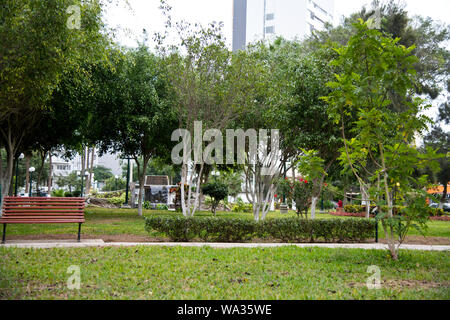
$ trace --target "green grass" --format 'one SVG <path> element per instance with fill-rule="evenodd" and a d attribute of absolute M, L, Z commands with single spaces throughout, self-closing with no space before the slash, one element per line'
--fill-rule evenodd
<path fill-rule="evenodd" d="M 82 235 L 112 235 L 125 234 L 141 236 L 146 236 L 150 235 L 144 230 L 144 218 L 137 216 L 137 209 L 116 209 L 94 208 L 86 208 L 85 212 L 86 218 L 86 222 L 82 228 Z M 7 235 L 26 235 L 49 234 L 77 234 L 77 224 L 49 224 L 47 225 L 8 225 L 7 230 Z M 428 236 L 437 237 L 450 237 L 450 222 L 444 221 L 430 221 L 429 224 Z M 249 219 L 253 219 L 252 213 L 241 213 L 219 212 L 216 214 L 221 217 L 239 217 Z M 144 210 L 144 216 L 159 215 L 180 215 L 182 214 L 168 211 L 156 211 Z M 293 212 L 283 215 L 278 212 L 270 212 L 267 218 L 280 218 L 297 216 Z M 344 217 L 338 217 L 327 214 L 320 214 L 317 218 L 324 219 L 360 219 L 362 218 Z M 211 216 L 211 212 L 198 212 L 196 216 Z M 411 229 L 408 235 L 420 235 L 417 230 Z M 382 230 L 380 228 L 380 239 L 384 237 Z M 155 233 L 150 236 L 161 236 L 161 234 Z"/>
<path fill-rule="evenodd" d="M 352 249 L 300 248 L 291 247 L 264 249 L 226 249 L 170 247 L 157 248 L 149 247 L 117 248 L 28 249 L 0 248 L 0 299 L 220 299 L 405 299 L 450 299 L 450 252 L 401 251 L 400 261 L 391 261 L 385 251 Z M 381 269 L 382 290 L 370 290 L 365 286 L 366 280 L 371 274 L 366 272 L 370 265 L 377 265 Z M 72 265 L 80 266 L 81 275 L 81 290 L 69 290 L 66 285 L 68 277 L 67 268 Z"/>

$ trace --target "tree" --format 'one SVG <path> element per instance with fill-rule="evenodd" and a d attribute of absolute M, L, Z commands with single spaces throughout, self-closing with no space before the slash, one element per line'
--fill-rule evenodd
<path fill-rule="evenodd" d="M 98 181 L 105 181 L 113 177 L 114 176 L 111 169 L 101 165 L 96 165 L 93 170 L 95 179 Z"/>
<path fill-rule="evenodd" d="M 439 160 L 439 170 L 436 174 L 437 181 L 442 184 L 444 189 L 440 202 L 439 206 L 442 210 L 443 205 L 447 200 L 447 194 L 448 192 L 447 187 L 450 180 L 450 163 L 448 154 L 450 150 L 450 133 L 445 131 L 440 127 L 434 126 L 432 130 L 429 134 L 424 137 L 424 143 L 425 151 L 427 147 L 432 149 L 443 156 Z"/>
<path fill-rule="evenodd" d="M 320 97 L 326 95 L 331 91 L 324 84 L 333 79 L 333 68 L 326 62 L 334 57 L 335 53 L 327 48 L 312 50 L 300 42 L 277 39 L 266 51 L 264 57 L 269 62 L 270 70 L 270 81 L 274 83 L 278 97 L 270 99 L 277 101 L 273 108 L 267 111 L 270 123 L 280 129 L 280 145 L 283 154 L 282 161 L 290 160 L 291 166 L 295 168 L 295 163 L 305 156 L 304 150 L 310 151 L 314 150 L 318 158 L 322 159 L 322 171 L 315 177 L 308 180 L 314 185 L 312 197 L 311 218 L 315 218 L 315 205 L 322 191 L 324 180 L 328 172 L 338 157 L 342 141 L 339 129 L 328 116 L 328 106 Z M 305 175 L 311 174 L 308 172 L 301 172 Z M 286 171 L 290 170 L 286 165 Z"/>
<path fill-rule="evenodd" d="M 397 261 L 399 249 L 410 227 L 415 227 L 422 231 L 426 228 L 428 217 L 426 203 L 426 194 L 412 186 L 425 186 L 427 179 L 426 175 L 416 179 L 411 176 L 415 168 L 425 167 L 435 156 L 429 149 L 426 154 L 420 153 L 413 143 L 415 135 L 425 130 L 430 119 L 420 113 L 429 107 L 424 105 L 422 100 L 414 97 L 415 72 L 414 67 L 417 58 L 411 54 L 414 47 L 407 48 L 398 44 L 399 39 L 393 39 L 377 30 L 369 29 L 367 24 L 361 20 L 355 26 L 357 32 L 349 41 L 347 45 L 335 49 L 340 56 L 331 62 L 343 71 L 336 75 L 336 80 L 327 84 L 333 91 L 323 99 L 330 104 L 330 117 L 341 127 L 344 144 L 340 159 L 342 163 L 347 163 L 362 186 L 366 183 L 362 177 L 366 174 L 374 187 L 368 188 L 371 197 L 377 204 L 380 219 L 382 223 L 392 258 Z M 345 137 L 346 115 L 355 114 L 356 118 L 352 124 L 355 135 L 350 141 Z M 396 96 L 403 105 L 404 112 L 397 112 L 391 107 L 390 93 L 393 88 L 396 92 Z M 394 207 L 395 200 L 404 202 L 408 206 L 401 215 Z M 367 171 L 366 166 L 369 157 L 376 166 L 376 171 Z"/>
<path fill-rule="evenodd" d="M 56 184 L 61 188 L 68 186 L 70 192 L 76 191 L 80 191 L 81 193 L 81 187 L 82 183 L 81 180 L 81 176 L 78 175 L 76 171 L 72 171 L 68 176 L 60 176 L 56 178 Z"/>
<path fill-rule="evenodd" d="M 237 111 L 241 106 L 238 102 L 239 97 L 245 93 L 238 84 L 244 76 L 236 67 L 236 62 L 232 54 L 227 47 L 220 30 L 222 25 L 213 23 L 207 28 L 194 28 L 190 25 L 185 23 L 177 23 L 175 32 L 179 34 L 180 42 L 179 49 L 170 51 L 161 42 L 161 51 L 168 65 L 170 84 L 174 92 L 174 107 L 177 117 L 179 128 L 184 128 L 175 132 L 172 138 L 176 141 L 181 140 L 175 150 L 184 151 L 182 156 L 176 155 L 176 164 L 181 166 L 181 201 L 183 216 L 192 217 L 198 209 L 201 181 L 204 176 L 204 168 L 220 162 L 222 155 L 216 153 L 214 147 L 223 142 L 217 133 L 224 131 L 233 118 L 237 117 Z M 194 142 L 194 161 L 191 161 L 192 140 L 197 135 L 201 135 L 200 142 Z M 209 137 L 209 144 L 207 149 L 203 149 L 205 136 Z M 204 133 L 199 127 L 208 128 Z M 171 25 L 170 19 L 167 25 Z M 205 150 L 204 154 L 200 150 Z"/>
<path fill-rule="evenodd" d="M 313 184 L 306 179 L 300 178 L 297 180 L 291 180 L 287 178 L 279 180 L 281 181 L 278 184 L 278 190 L 287 196 L 288 201 L 294 201 L 296 206 L 296 212 L 298 216 L 307 219 L 308 214 L 308 210 L 311 206 L 311 202 L 313 193 Z"/>
<path fill-rule="evenodd" d="M 80 65 L 80 61 L 94 59 L 102 55 L 101 50 L 104 46 L 106 37 L 101 32 L 103 25 L 101 21 L 101 7 L 98 1 L 88 1 L 56 0 L 42 1 L 26 0 L 22 1 L 6 0 L 2 4 L 0 20 L 0 78 L 0 145 L 6 149 L 7 155 L 6 167 L 0 180 L 3 196 L 8 192 L 13 171 L 14 158 L 20 154 L 22 142 L 38 122 L 41 110 L 46 110 L 52 93 L 57 86 L 65 69 Z M 80 9 L 81 29 L 72 29 L 68 27 L 68 21 L 72 14 L 66 10 L 73 4 Z"/>
<path fill-rule="evenodd" d="M 105 181 L 105 186 L 103 187 L 103 191 L 113 191 L 124 190 L 126 187 L 126 180 L 123 179 L 119 177 L 119 178 L 116 179 L 114 176 L 109 178 Z"/>
<path fill-rule="evenodd" d="M 100 152 L 105 152 L 110 149 L 127 157 L 133 158 L 137 166 L 139 186 L 138 213 L 142 217 L 144 181 L 147 168 L 150 159 L 159 157 L 166 158 L 170 155 L 171 143 L 170 136 L 175 127 L 173 110 L 170 103 L 171 93 L 163 60 L 150 52 L 143 44 L 139 48 L 128 51 L 124 56 L 117 52 L 112 52 L 112 66 L 106 65 L 99 65 L 95 67 L 94 72 L 95 94 L 93 98 L 93 115 L 89 123 L 91 140 L 99 145 Z"/>
<path fill-rule="evenodd" d="M 202 193 L 207 196 L 211 197 L 212 201 L 211 210 L 215 217 L 216 215 L 216 209 L 220 202 L 221 201 L 225 199 L 228 195 L 228 189 L 227 185 L 221 182 L 217 181 L 212 181 L 208 183 L 207 183 L 202 186 Z"/>
<path fill-rule="evenodd" d="M 424 18 L 420 16 L 410 17 L 403 4 L 393 0 L 387 1 L 373 1 L 372 8 L 363 7 L 360 11 L 345 18 L 339 26 L 335 27 L 327 25 L 325 31 L 315 31 L 308 41 L 308 45 L 315 49 L 328 42 L 338 43 L 342 45 L 346 45 L 351 37 L 358 32 L 354 25 L 360 18 L 366 21 L 373 17 L 379 9 L 379 16 L 381 20 L 379 26 L 381 32 L 390 35 L 394 38 L 399 38 L 399 44 L 403 45 L 407 47 L 415 46 L 411 53 L 418 58 L 415 62 L 413 66 L 417 73 L 417 79 L 414 85 L 416 93 L 421 94 L 426 94 L 432 99 L 436 99 L 444 86 L 450 71 L 450 66 L 447 62 L 450 57 L 450 51 L 446 44 L 450 38 L 450 25 L 435 22 L 430 18 Z M 403 99 L 399 96 L 399 104 L 394 99 L 392 106 L 398 110 L 402 107 L 401 100 Z M 377 26 L 377 21 L 372 25 Z"/>

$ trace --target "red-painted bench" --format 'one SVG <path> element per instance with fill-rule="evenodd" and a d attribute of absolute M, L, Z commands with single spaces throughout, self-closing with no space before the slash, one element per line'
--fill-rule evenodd
<path fill-rule="evenodd" d="M 44 224 L 53 223 L 57 224 L 68 223 L 78 223 L 78 242 L 80 242 L 81 224 L 85 222 L 84 213 L 84 198 L 53 198 L 9 197 L 5 197 L 3 202 L 2 215 L 0 219 L 0 223 L 3 224 L 3 231 L 2 244 L 5 244 L 6 230 L 7 224 Z"/>

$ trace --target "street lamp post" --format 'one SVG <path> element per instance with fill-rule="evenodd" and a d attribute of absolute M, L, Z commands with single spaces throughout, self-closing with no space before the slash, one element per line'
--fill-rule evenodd
<path fill-rule="evenodd" d="M 32 197 L 32 174 L 35 170 L 35 168 L 34 167 L 30 167 L 29 169 L 30 175 L 30 182 L 29 193 L 29 197 Z"/>
<path fill-rule="evenodd" d="M 83 175 L 80 171 L 77 171 L 77 176 L 81 176 L 81 197 L 85 196 L 84 195 L 84 179 L 85 175 L 87 177 L 89 174 L 86 170 Z"/>
<path fill-rule="evenodd" d="M 24 154 L 22 152 L 18 158 L 16 162 L 16 171 L 15 188 L 15 197 L 17 197 L 18 193 L 18 172 L 19 160 L 24 158 Z"/>

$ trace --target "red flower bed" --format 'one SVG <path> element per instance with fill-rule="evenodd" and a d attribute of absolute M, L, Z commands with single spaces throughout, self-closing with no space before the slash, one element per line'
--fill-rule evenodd
<path fill-rule="evenodd" d="M 430 217 L 430 220 L 441 221 L 450 221 L 450 216 L 440 216 L 435 217 Z"/>
<path fill-rule="evenodd" d="M 341 216 L 356 217 L 365 217 L 365 213 L 355 213 L 339 212 L 330 212 L 331 215 L 337 216 Z M 370 215 L 370 217 L 374 218 L 374 215 Z"/>

